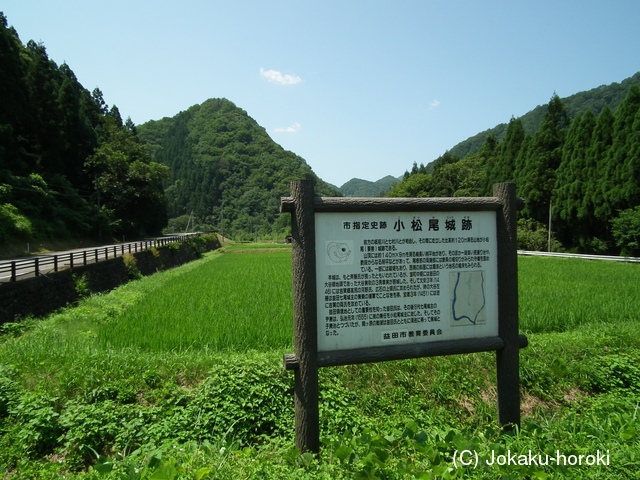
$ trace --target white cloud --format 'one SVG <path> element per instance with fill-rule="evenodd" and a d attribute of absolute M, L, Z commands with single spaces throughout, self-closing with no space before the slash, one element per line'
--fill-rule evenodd
<path fill-rule="evenodd" d="M 440 106 L 440 101 L 436 100 L 434 100 L 430 103 L 429 108 L 431 109 L 436 108 Z"/>
<path fill-rule="evenodd" d="M 274 70 L 265 70 L 264 68 L 260 68 L 260 75 L 266 79 L 270 82 L 280 85 L 294 85 L 299 83 L 303 80 L 297 75 L 284 74 L 278 71 Z"/>
<path fill-rule="evenodd" d="M 274 131 L 280 133 L 297 133 L 301 128 L 301 124 L 297 122 L 295 122 L 295 123 L 288 127 L 284 128 L 283 127 L 275 128 Z"/>

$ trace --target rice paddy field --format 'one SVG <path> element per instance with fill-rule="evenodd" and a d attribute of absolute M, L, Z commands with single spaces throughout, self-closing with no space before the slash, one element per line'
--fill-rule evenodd
<path fill-rule="evenodd" d="M 617 479 L 636 478 L 640 468 L 640 336 L 640 265 L 586 260 L 531 257 L 519 257 L 520 330 L 529 337 L 529 347 L 520 351 L 522 425 L 506 433 L 496 423 L 495 356 L 492 352 L 320 369 L 321 448 L 318 456 L 294 448 L 293 374 L 284 370 L 281 355 L 292 352 L 291 251 L 284 246 L 248 245 L 225 248 L 187 265 L 132 282 L 106 294 L 92 296 L 45 319 L 30 319 L 0 326 L 0 478 L 33 479 L 65 478 L 74 479 L 378 478 L 383 479 L 425 478 L 534 479 L 571 478 Z"/>

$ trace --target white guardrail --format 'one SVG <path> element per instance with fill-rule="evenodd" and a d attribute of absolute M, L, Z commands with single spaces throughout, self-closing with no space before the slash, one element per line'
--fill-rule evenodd
<path fill-rule="evenodd" d="M 605 255 L 572 254 L 566 253 L 550 252 L 532 251 L 518 250 L 518 255 L 531 256 L 546 256 L 568 258 L 575 258 L 593 260 L 600 260 L 615 261 L 631 263 L 640 263 L 640 257 L 609 256 Z"/>

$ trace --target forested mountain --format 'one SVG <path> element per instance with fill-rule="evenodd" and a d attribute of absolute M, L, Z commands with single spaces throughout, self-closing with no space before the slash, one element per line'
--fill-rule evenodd
<path fill-rule="evenodd" d="M 279 214 L 280 197 L 290 195 L 290 180 L 305 178 L 315 180 L 318 195 L 333 196 L 341 195 L 318 178 L 302 158 L 282 148 L 271 139 L 264 129 L 242 110 L 226 99 L 210 99 L 199 105 L 195 105 L 171 118 L 148 122 L 138 127 L 138 131 L 154 160 L 169 167 L 171 173 L 165 183 L 171 227 L 184 228 L 190 219 L 205 228 L 211 228 L 235 239 L 284 234 L 290 222 L 290 216 Z"/>
<path fill-rule="evenodd" d="M 527 207 L 519 214 L 523 237 L 532 238 L 543 231 L 551 216 L 552 232 L 559 244 L 570 250 L 588 253 L 616 253 L 640 255 L 640 86 L 634 83 L 629 86 L 626 96 L 613 112 L 606 104 L 596 114 L 590 107 L 572 117 L 564 103 L 556 94 L 551 98 L 538 129 L 532 134 L 528 133 L 521 119 L 511 119 L 501 140 L 489 134 L 479 151 L 460 159 L 449 152 L 435 161 L 429 168 L 415 165 L 391 191 L 389 196 L 478 196 L 491 195 L 492 184 L 500 182 L 516 182 L 518 195 L 524 198 Z"/>
<path fill-rule="evenodd" d="M 374 182 L 356 178 L 351 179 L 340 187 L 339 190 L 342 194 L 348 197 L 379 197 L 388 191 L 393 184 L 397 183 L 399 179 L 389 175 Z"/>
<path fill-rule="evenodd" d="M 99 88 L 89 92 L 80 84 L 69 66 L 49 59 L 44 45 L 29 41 L 25 46 L 0 12 L 0 244 L 64 236 L 68 238 L 146 235 L 159 232 L 171 216 L 173 228 L 196 224 L 235 238 L 282 235 L 289 224 L 289 215 L 279 215 L 280 197 L 289 195 L 289 181 L 295 178 L 314 179 L 318 195 L 335 196 L 341 193 L 317 178 L 302 158 L 276 144 L 248 114 L 226 99 L 212 99 L 170 117 L 136 127 L 129 119 L 124 123 L 117 107 L 107 105 Z M 548 104 L 463 142 L 427 166 L 415 166 L 391 189 L 390 196 L 461 196 L 490 195 L 492 183 L 516 181 L 519 195 L 525 198 L 526 208 L 521 214 L 521 227 L 537 239 L 552 212 L 552 234 L 567 250 L 640 254 L 640 73 L 626 80 L 561 99 L 554 95 Z M 348 195 L 368 195 L 361 182 L 348 182 Z"/>
<path fill-rule="evenodd" d="M 562 99 L 568 114 L 570 118 L 574 118 L 577 114 L 590 110 L 597 116 L 606 105 L 611 110 L 615 110 L 620 103 L 626 96 L 632 84 L 640 85 L 640 71 L 634 75 L 618 83 L 613 83 L 609 85 L 603 85 L 584 92 L 580 92 Z M 483 131 L 452 147 L 448 152 L 452 155 L 461 158 L 471 153 L 477 153 L 488 137 L 493 134 L 499 141 L 503 139 L 508 127 L 508 123 L 501 123 L 493 128 Z M 539 129 L 548 107 L 548 103 L 535 108 L 519 118 L 526 133 L 532 135 Z"/>
<path fill-rule="evenodd" d="M 9 27 L 6 17 L 0 12 L 0 244 L 60 237 L 78 238 L 103 236 L 146 235 L 159 232 L 167 220 L 161 181 L 167 173 L 166 167 L 153 163 L 136 136 L 135 128 L 129 119 L 124 125 L 117 107 L 107 107 L 99 88 L 91 93 L 83 87 L 67 64 L 58 65 L 49 59 L 44 45 L 30 41 L 24 46 L 14 28 Z"/>

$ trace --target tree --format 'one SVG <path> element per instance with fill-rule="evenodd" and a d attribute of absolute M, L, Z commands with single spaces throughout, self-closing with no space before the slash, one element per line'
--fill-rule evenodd
<path fill-rule="evenodd" d="M 640 256 L 640 205 L 630 209 L 622 210 L 618 217 L 611 220 L 612 228 L 612 234 L 615 240 L 617 246 L 621 248 L 621 254 L 627 256 Z"/>
<path fill-rule="evenodd" d="M 606 211 L 599 212 L 602 217 L 612 218 L 615 211 L 632 207 L 629 196 L 634 194 L 636 179 L 632 176 L 632 172 L 634 160 L 630 156 L 633 149 L 634 134 L 634 124 L 640 104 L 640 89 L 639 85 L 633 85 L 630 89 L 627 96 L 616 110 L 612 143 L 607 155 L 605 167 L 603 171 L 604 176 L 602 182 L 603 196 L 605 200 Z"/>
<path fill-rule="evenodd" d="M 554 195 L 554 210 L 556 214 L 555 225 L 563 244 L 585 244 L 590 235 L 586 225 L 578 215 L 584 198 L 587 178 L 587 152 L 590 146 L 596 122 L 596 118 L 591 110 L 587 110 L 583 115 L 579 114 L 572 120 L 562 151 L 562 161 L 557 171 Z"/>
<path fill-rule="evenodd" d="M 495 182 L 492 174 L 495 174 L 497 169 L 497 165 L 499 161 L 499 153 L 500 145 L 496 136 L 491 133 L 486 139 L 479 151 L 479 155 L 484 159 L 484 170 L 485 174 L 481 194 L 487 194 L 490 190 Z"/>
<path fill-rule="evenodd" d="M 500 145 L 499 152 L 498 169 L 493 173 L 494 179 L 492 183 L 503 182 L 512 182 L 515 178 L 516 162 L 526 136 L 521 120 L 512 117 L 508 125 L 504 139 Z"/>
<path fill-rule="evenodd" d="M 522 190 L 526 205 L 525 210 L 528 215 L 538 221 L 543 222 L 547 221 L 548 211 L 555 184 L 556 172 L 562 160 L 562 148 L 570 121 L 565 107 L 560 98 L 555 93 L 549 103 L 540 128 L 534 136 L 528 152 L 523 171 L 521 173 Z"/>
<path fill-rule="evenodd" d="M 453 156 L 446 154 L 434 163 L 435 167 L 432 173 L 422 173 L 416 168 L 416 173 L 409 175 L 390 189 L 386 196 L 391 197 L 440 197 L 463 196 L 480 196 L 485 180 L 484 156 L 479 154 L 472 154 L 459 161 Z M 489 152 L 492 147 L 488 147 L 484 152 Z"/>
<path fill-rule="evenodd" d="M 109 108 L 105 101 L 103 97 L 103 93 L 97 86 L 92 92 L 91 97 L 97 111 L 101 115 L 105 115 L 109 113 Z"/>
<path fill-rule="evenodd" d="M 91 93 L 82 86 L 66 62 L 59 67 L 49 58 L 44 44 L 31 41 L 23 46 L 14 28 L 7 28 L 7 18 L 0 12 L 0 181 L 4 241 L 23 239 L 26 234 L 39 238 L 89 235 L 92 225 L 107 223 L 118 224 L 120 230 L 130 232 L 158 232 L 164 224 L 166 212 L 162 183 L 167 169 L 151 162 L 144 148 L 135 135 L 135 125 L 129 121 L 124 126 L 117 107 L 108 108 L 98 87 Z M 99 186 L 102 199 L 93 194 L 95 186 Z M 97 213 L 97 201 L 104 207 L 102 213 Z"/>
<path fill-rule="evenodd" d="M 409 176 L 393 186 L 387 194 L 386 197 L 422 197 L 429 196 L 428 194 L 432 187 L 432 174 L 417 173 Z"/>
<path fill-rule="evenodd" d="M 601 184 L 606 174 L 607 167 L 606 163 L 613 140 L 614 116 L 610 108 L 606 105 L 601 111 L 593 131 L 591 142 L 586 154 L 585 170 L 586 169 L 583 203 L 578 211 L 578 216 L 583 222 L 591 221 L 590 230 L 592 237 L 605 239 L 608 235 L 609 229 L 609 215 L 612 210 Z"/>
<path fill-rule="evenodd" d="M 479 154 L 470 154 L 458 162 L 445 164 L 433 173 L 432 177 L 433 185 L 429 196 L 440 197 L 480 196 L 485 182 L 486 173 L 484 167 L 485 158 Z"/>
<path fill-rule="evenodd" d="M 29 108 L 28 101 L 28 94 L 24 80 L 25 74 L 25 67 L 21 57 L 22 46 L 14 31 L 7 27 L 7 18 L 0 11 L 0 63 L 1 67 L 0 84 L 0 169 L 10 169 L 15 172 L 25 173 L 28 169 L 19 151 L 21 146 L 20 138 L 25 136 L 23 128 L 28 124 L 26 117 Z"/>
<path fill-rule="evenodd" d="M 627 155 L 624 166 L 624 176 L 626 180 L 624 191 L 624 196 L 627 200 L 630 206 L 640 205 L 640 107 L 636 112 L 633 124 L 626 141 Z"/>
<path fill-rule="evenodd" d="M 115 116 L 107 116 L 101 130 L 101 135 L 105 139 L 93 155 L 88 158 L 85 167 L 99 196 L 101 207 L 105 213 L 111 217 L 113 233 L 118 235 L 142 235 L 159 233 L 167 222 L 166 205 L 162 183 L 168 176 L 168 168 L 151 161 L 143 146 L 132 132 L 120 126 Z"/>

